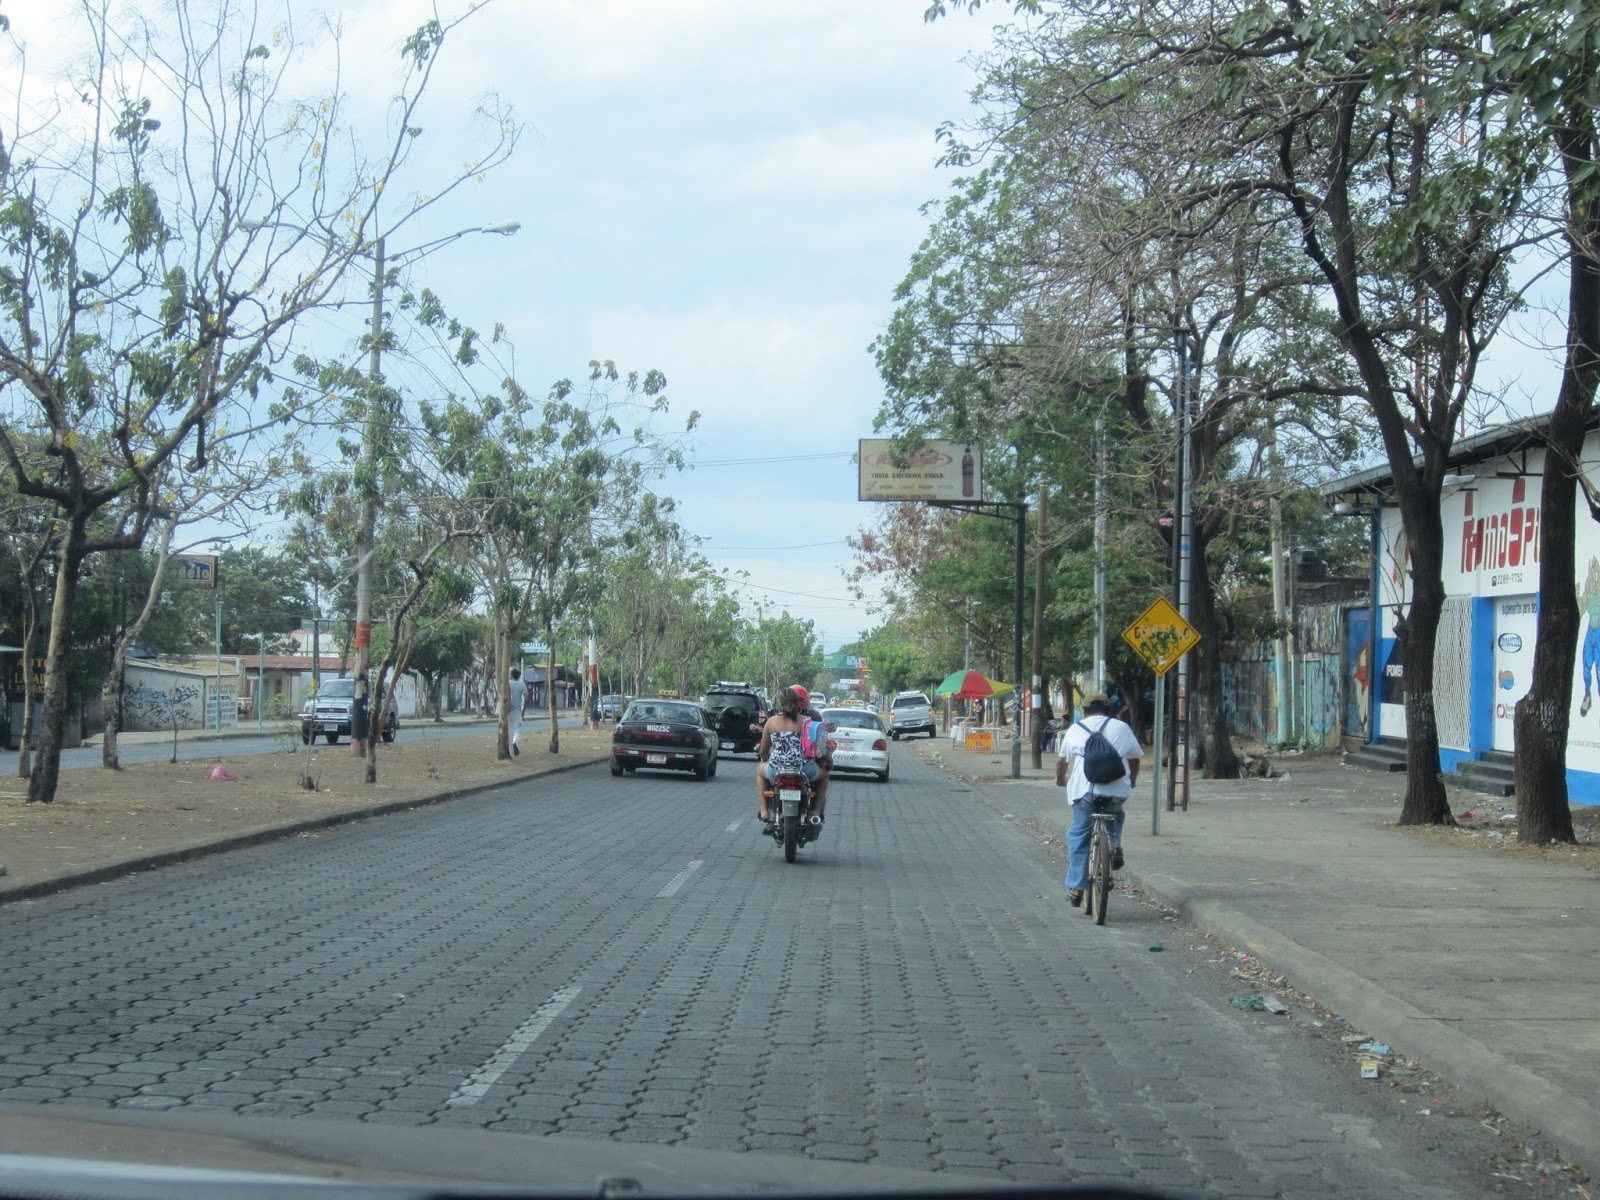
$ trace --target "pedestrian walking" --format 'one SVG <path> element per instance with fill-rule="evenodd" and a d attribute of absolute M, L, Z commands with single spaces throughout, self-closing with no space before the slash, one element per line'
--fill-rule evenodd
<path fill-rule="evenodd" d="M 520 755 L 519 741 L 522 728 L 527 692 L 527 686 L 521 677 L 521 669 L 513 668 L 510 673 L 508 692 L 508 742 L 513 755 Z"/>

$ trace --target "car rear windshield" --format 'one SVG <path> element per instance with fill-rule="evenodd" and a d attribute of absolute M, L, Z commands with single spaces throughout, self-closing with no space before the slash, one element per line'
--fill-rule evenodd
<path fill-rule="evenodd" d="M 916 696 L 897 697 L 893 702 L 892 707 L 896 708 L 914 706 L 925 706 L 929 703 L 925 696 Z"/>
<path fill-rule="evenodd" d="M 859 710 L 847 709 L 828 709 L 823 714 L 823 720 L 838 727 L 868 729 L 882 731 L 882 724 L 875 714 Z"/>
<path fill-rule="evenodd" d="M 684 724 L 699 724 L 698 711 L 693 705 L 658 701 L 635 703 L 625 715 L 624 721 L 655 722 L 664 722 Z"/>
<path fill-rule="evenodd" d="M 725 693 L 714 692 L 706 694 L 705 703 L 708 707 L 723 708 L 739 708 L 754 712 L 758 706 L 758 700 L 754 695 L 746 693 Z"/>

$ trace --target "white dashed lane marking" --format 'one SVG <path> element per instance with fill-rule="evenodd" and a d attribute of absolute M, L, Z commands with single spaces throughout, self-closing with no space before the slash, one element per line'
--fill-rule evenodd
<path fill-rule="evenodd" d="M 687 867 L 677 875 L 657 894 L 657 898 L 665 898 L 670 897 L 676 893 L 690 877 L 693 873 L 703 865 L 703 860 L 692 860 Z"/>
<path fill-rule="evenodd" d="M 497 1080 L 540 1036 L 581 991 L 579 986 L 569 986 L 558 991 L 525 1022 L 499 1050 L 465 1081 L 447 1101 L 447 1106 L 460 1107 L 475 1104 Z"/>

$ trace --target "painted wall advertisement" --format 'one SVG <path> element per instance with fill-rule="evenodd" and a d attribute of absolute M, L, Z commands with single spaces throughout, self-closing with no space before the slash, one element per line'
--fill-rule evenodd
<path fill-rule="evenodd" d="M 1486 668 L 1474 676 L 1493 683 L 1474 687 L 1471 704 L 1492 732 L 1492 742 L 1474 748 L 1513 751 L 1515 706 L 1529 689 L 1537 630 L 1539 570 L 1545 547 L 1539 501 L 1542 455 L 1534 453 L 1461 467 L 1461 485 L 1446 490 L 1442 503 L 1445 543 L 1443 581 L 1448 596 L 1468 596 L 1493 601 L 1477 610 L 1471 641 L 1476 664 Z M 1586 803 L 1600 803 L 1600 524 L 1580 518 L 1573 548 L 1581 619 L 1579 647 L 1572 685 L 1567 764 L 1571 771 L 1596 775 L 1592 789 L 1574 777 L 1574 799 Z M 1396 509 L 1383 510 L 1378 569 L 1382 610 L 1379 645 L 1382 733 L 1404 737 L 1404 680 L 1395 620 L 1410 591 L 1410 562 Z M 1583 453 L 1587 462 L 1600 455 L 1600 437 L 1592 436 Z"/>

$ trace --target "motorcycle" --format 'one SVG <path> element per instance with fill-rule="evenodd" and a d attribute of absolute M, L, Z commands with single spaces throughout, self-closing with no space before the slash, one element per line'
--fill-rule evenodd
<path fill-rule="evenodd" d="M 783 848 L 785 861 L 791 863 L 796 860 L 798 849 L 820 835 L 822 817 L 812 812 L 815 800 L 814 793 L 802 772 L 779 772 L 767 794 L 773 815 L 771 835 Z"/>

